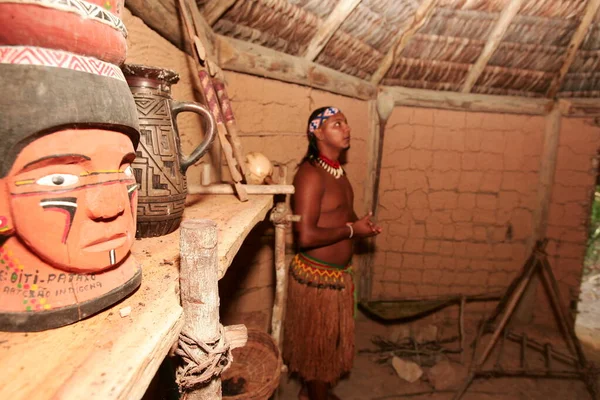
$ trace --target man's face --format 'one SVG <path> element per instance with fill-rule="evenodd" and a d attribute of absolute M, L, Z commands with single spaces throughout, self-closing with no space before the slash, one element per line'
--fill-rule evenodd
<path fill-rule="evenodd" d="M 321 139 L 325 145 L 338 149 L 348 149 L 350 146 L 351 130 L 343 113 L 340 112 L 326 119 L 320 128 Z"/>
<path fill-rule="evenodd" d="M 16 235 L 31 251 L 51 265 L 71 272 L 98 272 L 119 263 L 128 254 L 135 236 L 135 212 L 137 204 L 137 185 L 130 165 L 135 157 L 133 145 L 127 136 L 118 132 L 95 129 L 83 130 L 65 130 L 41 137 L 28 145 L 18 156 L 10 172 L 0 181 L 8 191 L 8 202 L 0 201 L 0 211 L 0 215 L 10 215 Z"/>

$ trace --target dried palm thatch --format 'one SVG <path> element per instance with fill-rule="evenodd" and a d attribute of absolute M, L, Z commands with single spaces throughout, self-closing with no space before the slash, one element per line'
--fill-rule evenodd
<path fill-rule="evenodd" d="M 434 0 L 432 12 L 428 13 L 423 24 L 413 28 L 417 11 L 427 0 L 361 0 L 335 26 L 312 60 L 316 63 L 358 78 L 380 84 L 437 90 L 530 97 L 562 96 L 567 97 L 595 97 L 600 91 L 600 16 L 597 11 L 599 0 Z M 214 32 L 299 57 L 304 57 L 308 47 L 333 22 L 328 18 L 350 0 L 229 0 L 233 3 L 213 25 Z M 508 6 L 515 10 L 504 22 L 501 17 Z M 200 9 L 217 0 L 198 0 Z M 393 60 L 387 67 L 385 61 L 391 54 Z M 495 28 L 501 35 L 492 35 Z M 495 27 L 502 22 L 502 28 Z"/>

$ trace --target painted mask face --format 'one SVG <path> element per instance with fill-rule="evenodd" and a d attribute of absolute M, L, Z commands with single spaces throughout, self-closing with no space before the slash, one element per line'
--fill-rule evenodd
<path fill-rule="evenodd" d="M 83 130 L 64 130 L 41 137 L 28 145 L 21 151 L 7 176 L 0 181 L 4 185 L 7 199 L 0 199 L 0 215 L 10 215 L 9 229 L 35 254 L 50 265 L 63 270 L 82 273 L 98 272 L 119 264 L 128 254 L 135 236 L 135 212 L 137 204 L 137 185 L 130 165 L 136 156 L 130 139 L 122 133 L 96 129 Z"/>

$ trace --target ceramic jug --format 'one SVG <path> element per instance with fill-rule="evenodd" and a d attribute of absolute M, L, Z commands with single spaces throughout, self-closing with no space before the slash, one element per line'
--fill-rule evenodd
<path fill-rule="evenodd" d="M 176 230 L 181 222 L 187 193 L 186 170 L 206 153 L 215 138 L 216 125 L 211 112 L 203 105 L 192 102 L 179 102 L 172 99 L 171 86 L 179 81 L 179 76 L 176 72 L 162 68 L 131 64 L 124 64 L 123 70 L 136 104 L 141 134 L 133 167 L 136 180 L 140 186 L 137 213 L 137 225 L 136 238 L 163 236 Z M 205 123 L 205 135 L 202 141 L 188 157 L 182 154 L 176 118 L 178 114 L 187 111 L 199 114 Z"/>

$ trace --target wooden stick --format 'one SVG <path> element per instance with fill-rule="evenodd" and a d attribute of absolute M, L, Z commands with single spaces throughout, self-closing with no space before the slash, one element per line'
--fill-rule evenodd
<path fill-rule="evenodd" d="M 226 128 L 223 121 L 216 94 L 209 74 L 206 68 L 202 66 L 202 53 L 206 54 L 206 50 L 201 48 L 201 44 L 194 31 L 194 26 L 187 8 L 187 0 L 179 0 L 180 10 L 190 41 L 193 42 L 197 51 L 195 59 L 199 80 L 209 108 L 215 119 L 217 124 L 217 130 L 221 147 L 226 158 L 227 164 L 231 174 L 238 197 L 242 201 L 247 201 L 248 197 L 241 183 L 242 177 L 237 169 L 237 164 L 233 156 L 231 146 L 226 137 Z M 201 21 L 196 21 L 197 24 L 201 25 Z M 193 4 L 192 9 L 197 10 L 194 5 Z"/>
<path fill-rule="evenodd" d="M 248 195 L 264 195 L 287 194 L 293 194 L 295 190 L 294 185 L 250 185 L 244 184 L 243 187 Z M 188 194 L 192 195 L 195 194 L 236 194 L 233 186 L 229 184 L 212 184 L 207 186 L 199 185 L 192 185 L 194 184 L 188 186 Z"/>
<path fill-rule="evenodd" d="M 313 61 L 327 44 L 333 35 L 359 3 L 362 0 L 341 0 L 327 18 L 313 37 L 306 50 L 304 57 L 306 60 Z"/>
<path fill-rule="evenodd" d="M 376 85 L 380 83 L 393 64 L 397 57 L 404 49 L 417 30 L 429 20 L 431 13 L 435 7 L 436 0 L 423 0 L 415 12 L 409 24 L 408 22 L 406 29 L 400 32 L 396 37 L 390 49 L 381 62 L 379 67 L 375 73 L 371 76 L 371 83 Z"/>
<path fill-rule="evenodd" d="M 232 145 L 234 155 L 241 170 L 242 174 L 246 179 L 247 182 L 249 180 L 248 171 L 241 143 L 238 134 L 239 132 L 231 104 L 227 91 L 225 83 L 217 77 L 213 78 L 214 85 L 221 108 Z"/>
<path fill-rule="evenodd" d="M 600 5 L 600 0 L 588 0 L 585 11 L 585 13 L 576 31 L 572 37 L 565 55 L 565 60 L 558 73 L 552 81 L 547 92 L 547 97 L 552 98 L 556 96 L 563 82 L 565 77 L 575 58 L 578 50 L 582 42 L 586 36 Z"/>
<path fill-rule="evenodd" d="M 485 68 L 489 60 L 502 40 L 512 20 L 519 10 L 523 1 L 524 0 L 511 0 L 511 1 L 502 12 L 481 53 L 476 62 L 471 67 L 461 91 L 464 93 L 469 93 Z"/>
<path fill-rule="evenodd" d="M 217 226 L 213 220 L 192 219 L 181 222 L 180 239 L 180 290 L 185 321 L 182 331 L 206 343 L 216 341 L 219 337 L 219 310 L 218 277 Z M 186 400 L 206 400 L 221 399 L 221 383 L 220 378 L 215 378 L 205 386 L 188 394 Z"/>

